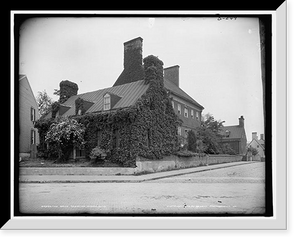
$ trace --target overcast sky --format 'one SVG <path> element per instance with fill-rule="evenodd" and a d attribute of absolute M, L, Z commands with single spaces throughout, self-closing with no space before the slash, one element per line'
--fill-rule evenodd
<path fill-rule="evenodd" d="M 164 67 L 175 65 L 180 65 L 180 87 L 205 108 L 203 114 L 210 113 L 218 120 L 225 121 L 224 125 L 237 125 L 239 116 L 243 115 L 245 119 L 245 127 L 248 141 L 251 141 L 251 134 L 254 130 L 259 134 L 264 133 L 262 90 L 258 18 L 238 18 L 230 20 L 219 20 L 215 17 L 207 18 L 127 18 L 33 18 L 28 20 L 21 26 L 20 45 L 20 73 L 27 75 L 35 97 L 39 91 L 45 90 L 51 98 L 58 101 L 58 96 L 53 95 L 54 89 L 59 89 L 59 81 L 68 80 L 78 83 L 80 93 L 88 92 L 112 86 L 123 69 L 123 43 L 137 37 L 143 37 L 143 56 L 154 55 L 159 57 L 164 63 Z"/>

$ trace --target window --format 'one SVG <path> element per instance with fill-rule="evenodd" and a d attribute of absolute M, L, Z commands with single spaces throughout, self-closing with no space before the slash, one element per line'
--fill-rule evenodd
<path fill-rule="evenodd" d="M 186 108 L 184 108 L 184 116 L 187 117 L 188 117 L 188 109 Z"/>
<path fill-rule="evenodd" d="M 80 158 L 85 157 L 85 150 L 83 149 L 76 148 L 76 157 L 78 158 L 82 157 Z"/>
<path fill-rule="evenodd" d="M 120 134 L 118 129 L 117 129 L 113 131 L 113 148 L 119 148 L 120 144 Z"/>
<path fill-rule="evenodd" d="M 150 136 L 150 129 L 147 129 L 146 136 L 145 140 L 146 140 L 147 147 L 149 147 L 151 145 Z"/>
<path fill-rule="evenodd" d="M 181 114 L 181 104 L 178 104 L 178 114 Z"/>
<path fill-rule="evenodd" d="M 35 121 L 35 110 L 32 106 L 31 109 L 31 121 Z"/>
<path fill-rule="evenodd" d="M 105 94 L 104 97 L 104 110 L 110 110 L 111 108 L 111 102 L 110 95 L 109 94 Z"/>
<path fill-rule="evenodd" d="M 194 112 L 191 108 L 191 118 L 194 118 Z"/>
<path fill-rule="evenodd" d="M 196 119 L 199 120 L 199 113 L 200 112 L 196 111 Z"/>
<path fill-rule="evenodd" d="M 178 135 L 181 135 L 181 127 L 178 127 Z"/>
<path fill-rule="evenodd" d="M 100 146 L 101 140 L 101 134 L 100 130 L 98 131 L 97 132 L 97 146 Z"/>
<path fill-rule="evenodd" d="M 225 131 L 225 136 L 228 137 L 230 136 L 230 131 L 228 130 Z"/>
<path fill-rule="evenodd" d="M 174 110 L 175 103 L 174 105 L 174 101 L 172 101 L 172 106 Z"/>
<path fill-rule="evenodd" d="M 36 131 L 32 129 L 31 132 L 31 144 L 36 144 Z"/>

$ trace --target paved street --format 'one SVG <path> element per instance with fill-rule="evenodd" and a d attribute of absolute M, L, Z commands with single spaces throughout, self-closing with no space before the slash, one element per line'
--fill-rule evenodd
<path fill-rule="evenodd" d="M 226 168 L 207 171 L 142 182 L 115 183 L 20 183 L 20 210 L 24 213 L 52 213 L 56 214 L 79 213 L 86 213 L 101 214 L 112 213 L 116 214 L 120 213 L 125 214 L 186 214 L 226 213 L 235 214 L 259 214 L 264 213 L 265 205 L 264 162 L 245 164 Z"/>

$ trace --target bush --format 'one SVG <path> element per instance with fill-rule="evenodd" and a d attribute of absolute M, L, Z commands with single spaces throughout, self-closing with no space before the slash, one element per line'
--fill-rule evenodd
<path fill-rule="evenodd" d="M 187 148 L 189 151 L 196 152 L 197 148 L 197 140 L 196 135 L 193 130 L 189 130 L 191 131 L 188 131 L 187 140 L 187 144 L 188 142 Z"/>
<path fill-rule="evenodd" d="M 225 144 L 224 143 L 222 147 L 222 151 L 224 154 L 235 155 L 236 155 L 236 151 L 232 149 L 233 148 L 229 145 L 231 144 L 226 143 Z"/>
<path fill-rule="evenodd" d="M 95 159 L 96 161 L 100 160 L 104 160 L 107 156 L 107 154 L 105 150 L 100 148 L 98 145 L 97 147 L 93 148 L 91 152 L 89 157 L 92 159 Z"/>
<path fill-rule="evenodd" d="M 50 128 L 45 137 L 45 142 L 48 142 L 50 147 L 57 149 L 58 153 L 59 161 L 63 162 L 67 161 L 74 147 L 79 148 L 84 145 L 84 134 L 85 130 L 84 126 L 73 119 L 61 117 L 55 122 L 51 124 Z"/>

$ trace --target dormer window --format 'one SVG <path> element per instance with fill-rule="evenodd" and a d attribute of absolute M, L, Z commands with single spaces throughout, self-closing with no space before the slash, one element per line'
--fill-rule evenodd
<path fill-rule="evenodd" d="M 225 137 L 229 137 L 230 136 L 230 132 L 231 131 L 227 130 L 225 132 Z"/>
<path fill-rule="evenodd" d="M 111 108 L 111 100 L 110 93 L 109 95 L 108 93 L 104 95 L 104 110 L 110 110 Z"/>

